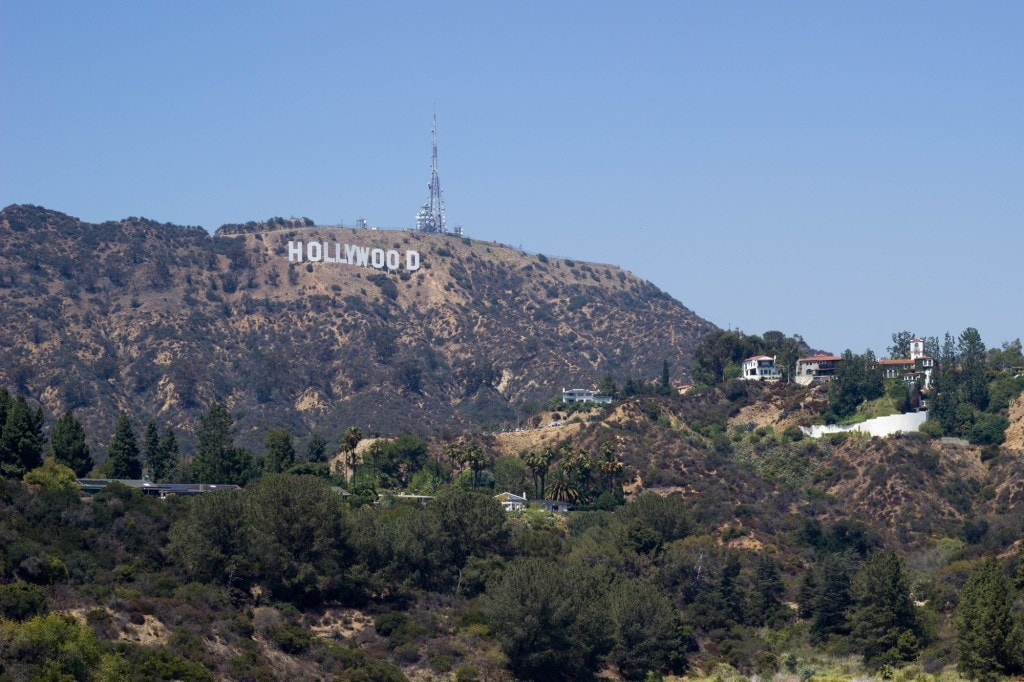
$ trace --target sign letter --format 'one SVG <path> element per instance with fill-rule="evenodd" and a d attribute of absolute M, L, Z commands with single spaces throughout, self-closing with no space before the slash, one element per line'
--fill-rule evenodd
<path fill-rule="evenodd" d="M 302 246 L 302 242 L 297 242 L 288 241 L 288 252 L 289 262 L 302 262 L 302 257 L 303 251 Z"/>
<path fill-rule="evenodd" d="M 384 267 L 385 263 L 385 255 L 383 249 L 373 249 L 371 253 L 372 265 L 375 268 L 380 269 Z"/>
<path fill-rule="evenodd" d="M 308 242 L 306 247 L 307 255 L 307 259 L 311 262 L 319 262 L 322 257 L 322 253 L 321 244 L 318 242 Z"/>

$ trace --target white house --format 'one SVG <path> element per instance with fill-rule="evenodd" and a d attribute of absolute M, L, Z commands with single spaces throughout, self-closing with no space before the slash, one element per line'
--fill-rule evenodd
<path fill-rule="evenodd" d="M 593 391 L 585 389 L 563 389 L 562 396 L 563 403 L 584 402 L 611 403 L 613 397 L 605 395 L 601 395 Z"/>
<path fill-rule="evenodd" d="M 526 508 L 528 501 L 525 492 L 522 496 L 509 492 L 503 492 L 495 496 L 506 512 L 517 511 L 521 511 Z"/>
<path fill-rule="evenodd" d="M 781 380 L 781 373 L 776 364 L 776 356 L 759 355 L 748 358 L 743 361 L 741 378 L 745 380 L 758 380 L 771 382 L 775 382 Z"/>

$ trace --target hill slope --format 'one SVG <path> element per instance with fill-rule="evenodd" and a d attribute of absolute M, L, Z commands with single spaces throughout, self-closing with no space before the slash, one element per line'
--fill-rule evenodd
<path fill-rule="evenodd" d="M 460 429 L 468 425 L 512 421 L 564 387 L 592 386 L 602 375 L 654 379 L 667 359 L 677 380 L 685 378 L 696 344 L 713 326 L 652 285 L 614 266 L 589 264 L 526 254 L 508 247 L 442 235 L 310 227 L 297 227 L 212 237 L 202 228 L 182 227 L 135 218 L 95 225 L 40 207 L 14 205 L 0 213 L 0 383 L 37 399 L 52 416 L 73 407 L 93 434 L 110 434 L 118 413 L 127 412 L 139 421 L 156 418 L 182 429 L 186 439 L 211 401 L 224 401 L 235 414 L 242 442 L 258 438 L 268 426 L 289 426 L 299 435 L 315 429 L 333 437 L 353 423 L 368 433 Z M 288 242 L 319 242 L 329 255 L 344 254 L 345 246 L 397 251 L 398 270 L 325 262 L 289 262 Z M 419 269 L 408 270 L 406 252 L 419 253 Z"/>

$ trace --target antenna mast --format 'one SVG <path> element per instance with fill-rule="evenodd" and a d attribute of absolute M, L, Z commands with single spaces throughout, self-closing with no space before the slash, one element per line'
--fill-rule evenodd
<path fill-rule="evenodd" d="M 433 118 L 433 124 L 431 132 L 432 138 L 432 152 L 431 175 L 429 187 L 429 198 L 417 214 L 416 219 L 417 230 L 425 232 L 438 233 L 447 233 L 446 219 L 443 196 L 439 179 L 437 143 L 437 124 L 435 111 Z"/>

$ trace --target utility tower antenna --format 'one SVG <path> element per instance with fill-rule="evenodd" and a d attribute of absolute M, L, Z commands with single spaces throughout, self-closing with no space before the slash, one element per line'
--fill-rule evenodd
<path fill-rule="evenodd" d="M 432 150 L 431 177 L 429 185 L 429 198 L 417 214 L 416 221 L 417 230 L 425 232 L 438 233 L 447 233 L 446 218 L 443 195 L 439 179 L 437 141 L 437 122 L 435 109 L 433 117 L 433 124 L 431 132 L 432 138 Z"/>

